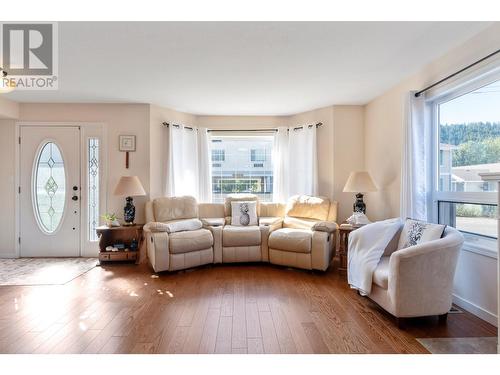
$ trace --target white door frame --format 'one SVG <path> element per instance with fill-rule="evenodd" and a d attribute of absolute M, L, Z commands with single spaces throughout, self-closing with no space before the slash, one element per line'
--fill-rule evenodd
<path fill-rule="evenodd" d="M 87 202 L 87 193 L 83 194 L 82 191 L 88 192 L 87 181 L 87 139 L 90 137 L 98 137 L 100 140 L 100 187 L 100 206 L 102 211 L 106 212 L 108 206 L 107 191 L 108 154 L 107 149 L 107 128 L 106 123 L 100 122 L 54 122 L 20 121 L 15 123 L 15 187 L 16 191 L 15 198 L 15 250 L 14 254 L 16 259 L 20 257 L 20 196 L 19 192 L 21 171 L 20 168 L 20 141 L 21 127 L 26 126 L 61 127 L 66 127 L 71 126 L 80 128 L 80 175 L 81 187 L 80 194 L 86 198 L 81 200 L 80 219 L 80 251 L 79 255 L 83 257 L 98 256 L 98 244 L 93 242 L 88 241 L 87 222 L 88 215 Z"/>

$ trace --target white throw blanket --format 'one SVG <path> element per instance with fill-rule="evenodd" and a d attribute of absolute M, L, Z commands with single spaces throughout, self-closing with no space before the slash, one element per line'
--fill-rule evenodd
<path fill-rule="evenodd" d="M 401 220 L 398 218 L 381 221 L 366 225 L 350 233 L 348 245 L 348 282 L 351 288 L 359 290 L 360 294 L 367 295 L 371 293 L 372 279 L 372 275 L 380 260 L 388 244 L 397 232 L 401 225 Z"/>

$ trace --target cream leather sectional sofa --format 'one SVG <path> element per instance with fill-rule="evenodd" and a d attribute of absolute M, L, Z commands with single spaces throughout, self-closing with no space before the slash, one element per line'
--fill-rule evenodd
<path fill-rule="evenodd" d="M 245 194 L 227 196 L 225 203 L 198 203 L 192 196 L 159 198 L 146 203 L 146 219 L 148 224 L 145 228 L 148 259 L 155 272 L 180 270 L 213 263 L 254 262 L 268 262 L 279 265 L 324 271 L 328 268 L 335 253 L 337 227 L 337 202 L 322 197 L 300 196 L 291 197 L 287 204 L 260 202 L 256 195 Z M 231 226 L 231 205 L 232 201 L 257 201 L 258 226 Z M 172 223 L 195 218 L 201 219 L 203 228 L 170 233 L 154 230 L 158 223 Z"/>

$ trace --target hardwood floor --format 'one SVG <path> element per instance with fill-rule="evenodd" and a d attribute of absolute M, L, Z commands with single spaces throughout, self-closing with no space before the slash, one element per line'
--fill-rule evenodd
<path fill-rule="evenodd" d="M 339 275 L 334 267 L 325 273 L 313 273 L 264 264 L 246 265 L 217 265 L 170 274 L 160 274 L 157 279 L 147 265 L 113 264 L 95 268 L 65 285 L 57 286 L 0 286 L 0 353 L 426 353 L 425 349 L 416 341 L 415 337 L 463 337 L 496 336 L 496 328 L 468 313 L 450 314 L 447 324 L 439 324 L 437 318 L 414 319 L 407 322 L 404 330 L 398 329 L 395 320 L 367 298 L 363 298 L 348 288 L 345 277 Z"/>

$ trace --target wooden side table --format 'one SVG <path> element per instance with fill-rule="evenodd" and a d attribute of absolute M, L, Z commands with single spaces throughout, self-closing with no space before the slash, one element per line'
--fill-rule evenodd
<path fill-rule="evenodd" d="M 339 226 L 339 233 L 340 239 L 339 254 L 340 262 L 339 269 L 339 273 L 346 274 L 348 265 L 348 238 L 350 233 L 358 228 L 353 226 L 346 223 Z"/>
<path fill-rule="evenodd" d="M 138 265 L 142 259 L 141 255 L 143 239 L 143 224 L 136 224 L 128 226 L 113 227 L 101 226 L 96 228 L 96 232 L 99 238 L 99 249 L 100 247 L 99 258 L 99 262 L 114 261 L 133 261 Z M 106 251 L 106 246 L 112 246 L 117 243 L 123 243 L 127 249 L 131 243 L 135 239 L 138 244 L 137 250 L 131 251 L 132 250 L 126 251 L 122 250 L 118 251 Z"/>

